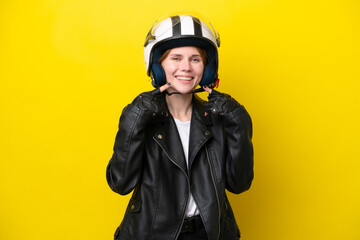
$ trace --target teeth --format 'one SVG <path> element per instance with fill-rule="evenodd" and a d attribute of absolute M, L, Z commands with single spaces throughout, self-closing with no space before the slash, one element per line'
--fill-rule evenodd
<path fill-rule="evenodd" d="M 182 80 L 190 80 L 193 78 L 191 77 L 177 77 L 177 79 Z"/>

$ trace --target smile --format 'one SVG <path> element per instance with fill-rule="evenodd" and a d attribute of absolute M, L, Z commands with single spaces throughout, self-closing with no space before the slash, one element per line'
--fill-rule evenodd
<path fill-rule="evenodd" d="M 176 79 L 181 80 L 189 81 L 193 79 L 193 77 L 188 77 L 176 76 Z"/>

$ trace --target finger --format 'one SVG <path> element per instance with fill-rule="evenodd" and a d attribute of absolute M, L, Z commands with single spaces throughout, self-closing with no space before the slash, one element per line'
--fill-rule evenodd
<path fill-rule="evenodd" d="M 203 89 L 210 94 L 211 94 L 212 90 L 212 89 L 207 86 L 203 86 Z"/>
<path fill-rule="evenodd" d="M 169 88 L 170 88 L 171 84 L 169 81 L 168 83 L 164 85 L 159 88 L 161 93 L 162 92 L 163 92 Z"/>

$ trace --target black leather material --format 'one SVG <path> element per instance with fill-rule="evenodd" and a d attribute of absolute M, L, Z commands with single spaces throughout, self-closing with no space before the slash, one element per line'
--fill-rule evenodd
<path fill-rule="evenodd" d="M 239 104 L 236 109 L 222 116 L 218 114 L 205 114 L 204 101 L 194 96 L 193 101 L 193 110 L 190 128 L 189 161 L 189 167 L 187 167 L 181 143 L 174 120 L 168 112 L 158 122 L 150 123 L 146 118 L 147 110 L 143 110 L 136 104 L 130 104 L 124 109 L 120 119 L 119 128 L 115 141 L 114 152 L 107 168 L 107 181 L 112 190 L 120 194 L 125 195 L 133 191 L 132 197 L 126 210 L 124 218 L 116 233 L 116 239 L 131 239 L 144 240 L 148 239 L 165 240 L 175 240 L 180 233 L 185 215 L 186 206 L 190 191 L 195 199 L 209 240 L 232 240 L 238 239 L 238 230 L 235 219 L 225 193 L 225 189 L 237 194 L 247 190 L 250 186 L 253 178 L 253 149 L 251 140 L 252 134 L 252 126 L 250 117 L 244 108 Z M 163 93 L 156 97 L 167 112 L 165 97 Z"/>
<path fill-rule="evenodd" d="M 205 110 L 214 114 L 224 115 L 233 111 L 240 106 L 240 104 L 228 94 L 221 93 L 213 89 L 211 93 L 208 97 L 209 101 L 205 104 Z"/>
<path fill-rule="evenodd" d="M 143 111 L 141 121 L 145 123 L 146 124 L 154 124 L 154 123 L 163 121 L 168 116 L 168 112 L 166 108 L 165 104 L 162 100 L 162 94 L 159 89 L 159 88 L 156 89 L 148 92 L 144 92 L 139 95 L 133 100 L 132 105 L 136 106 L 137 107 L 141 110 Z"/>

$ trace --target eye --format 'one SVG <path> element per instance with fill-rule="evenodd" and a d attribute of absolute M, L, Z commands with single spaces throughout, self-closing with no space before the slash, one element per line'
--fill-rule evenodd
<path fill-rule="evenodd" d="M 192 59 L 191 60 L 191 61 L 196 62 L 201 62 L 201 59 L 199 58 L 194 58 Z"/>
<path fill-rule="evenodd" d="M 181 59 L 178 57 L 172 57 L 171 60 L 175 61 L 179 61 Z"/>

